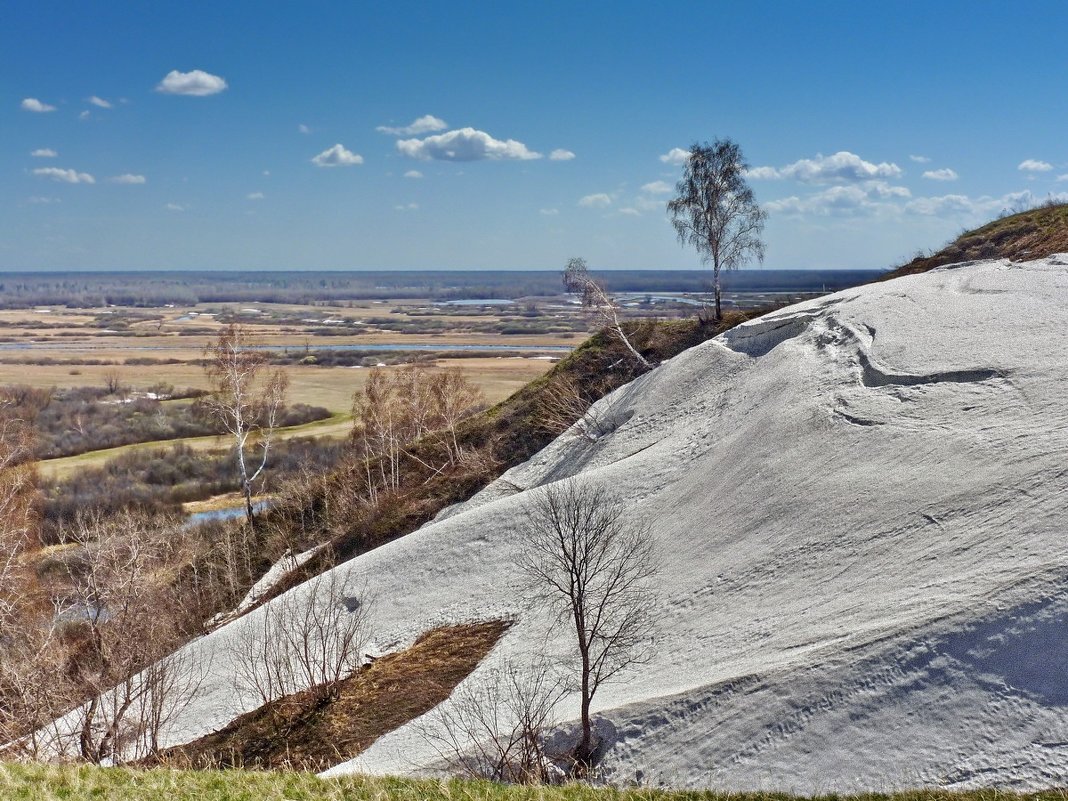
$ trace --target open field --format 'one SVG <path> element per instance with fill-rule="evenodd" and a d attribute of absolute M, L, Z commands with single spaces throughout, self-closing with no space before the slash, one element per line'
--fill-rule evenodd
<path fill-rule="evenodd" d="M 353 393 L 362 390 L 369 374 L 367 369 L 304 367 L 289 367 L 291 401 L 324 406 L 334 412 L 330 418 L 281 430 L 280 438 L 315 436 L 339 438 L 347 435 L 351 426 L 350 411 Z M 483 391 L 489 403 L 496 403 L 547 371 L 552 366 L 549 360 L 531 358 L 476 357 L 464 359 L 440 360 L 434 363 L 440 367 L 460 366 Z M 142 443 L 89 452 L 75 456 L 40 461 L 39 471 L 45 478 L 63 478 L 80 469 L 99 466 L 108 460 L 129 451 L 182 443 L 199 450 L 218 450 L 229 446 L 225 437 L 205 436 Z M 25 383 L 40 387 L 102 384 L 104 374 L 114 366 L 89 365 L 82 367 L 79 375 L 70 375 L 69 369 L 52 365 L 25 365 L 17 369 L 10 365 L 0 364 L 0 383 Z M 206 388 L 207 384 L 201 367 L 190 364 L 173 365 L 123 366 L 120 371 L 124 381 L 136 388 L 144 388 L 163 380 L 180 387 Z"/>

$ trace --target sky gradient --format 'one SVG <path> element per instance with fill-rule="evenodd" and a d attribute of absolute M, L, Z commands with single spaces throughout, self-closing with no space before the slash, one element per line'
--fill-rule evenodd
<path fill-rule="evenodd" d="M 0 269 L 161 269 L 560 268 L 570 256 L 584 256 L 594 269 L 699 267 L 696 254 L 679 246 L 663 209 L 681 169 L 673 150 L 726 135 L 738 141 L 752 166 L 751 185 L 768 212 L 766 266 L 776 268 L 875 268 L 891 266 L 1011 207 L 1068 195 L 1066 3 L 582 3 L 197 3 L 51 2 L 38 0 L 0 5 Z"/>

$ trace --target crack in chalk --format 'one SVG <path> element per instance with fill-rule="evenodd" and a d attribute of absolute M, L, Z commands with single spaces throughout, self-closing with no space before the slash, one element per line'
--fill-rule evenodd
<path fill-rule="evenodd" d="M 979 383 L 1005 377 L 1004 372 L 991 368 L 979 368 L 968 370 L 959 370 L 941 371 L 928 374 L 915 374 L 893 373 L 876 366 L 862 350 L 858 355 L 862 370 L 861 379 L 864 386 L 871 388 L 890 386 L 912 386 L 945 383 Z"/>

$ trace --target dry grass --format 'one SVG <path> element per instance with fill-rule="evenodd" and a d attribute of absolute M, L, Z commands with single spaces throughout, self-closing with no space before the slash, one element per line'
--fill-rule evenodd
<path fill-rule="evenodd" d="M 972 260 L 1003 258 L 1018 260 L 1028 260 L 1046 257 L 1056 253 L 1068 252 L 1068 204 L 1052 204 L 997 219 L 977 229 L 963 233 L 954 241 L 938 252 L 927 256 L 920 256 L 878 279 L 886 280 L 904 275 L 921 273 L 943 265 Z"/>
<path fill-rule="evenodd" d="M 240 717 L 220 731 L 165 753 L 160 760 L 165 764 L 188 765 L 203 768 L 231 767 L 284 768 L 320 771 L 358 755 L 380 737 L 439 705 L 488 653 L 509 625 L 500 621 L 437 628 L 423 635 L 408 649 L 382 657 L 326 692 L 311 690 L 283 698 Z"/>

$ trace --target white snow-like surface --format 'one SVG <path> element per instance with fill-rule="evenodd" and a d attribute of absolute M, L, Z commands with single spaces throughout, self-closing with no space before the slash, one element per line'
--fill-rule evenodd
<path fill-rule="evenodd" d="M 1063 782 L 1068 762 L 1068 256 L 1027 263 L 979 262 L 838 293 L 782 310 L 687 351 L 600 402 L 613 430 L 593 442 L 566 435 L 473 498 L 419 531 L 336 568 L 352 588 L 365 585 L 377 596 L 373 638 L 380 648 L 401 647 L 438 624 L 516 615 L 517 623 L 468 681 L 476 682 L 500 659 L 536 652 L 566 653 L 566 631 L 544 645 L 542 621 L 515 601 L 513 555 L 525 521 L 529 490 L 569 476 L 612 486 L 631 499 L 633 514 L 651 523 L 660 558 L 660 607 L 653 663 L 599 692 L 594 707 L 613 737 L 604 765 L 618 779 L 683 786 L 828 792 L 930 785 L 1039 787 Z M 167 736 L 175 744 L 210 732 L 244 711 L 227 674 L 228 626 L 189 646 L 214 653 L 212 676 Z M 414 723 L 383 737 L 359 758 L 336 769 L 410 773 L 435 759 Z M 578 715 L 571 698 L 564 717 Z"/>

